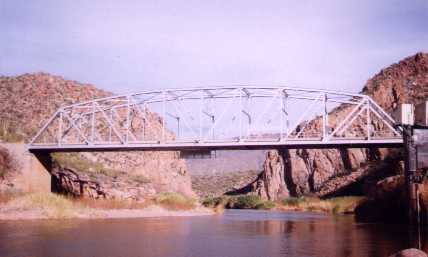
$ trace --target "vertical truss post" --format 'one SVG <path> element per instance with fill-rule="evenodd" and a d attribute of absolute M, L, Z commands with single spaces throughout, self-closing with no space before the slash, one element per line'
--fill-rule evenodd
<path fill-rule="evenodd" d="M 61 110 L 59 114 L 59 122 L 58 137 L 58 145 L 61 146 L 62 139 L 63 121 L 63 110 Z"/>
<path fill-rule="evenodd" d="M 165 125 L 166 113 L 166 91 L 163 91 L 162 109 L 162 141 L 165 142 L 165 127 L 166 123 Z"/>
<path fill-rule="evenodd" d="M 281 97 L 281 102 L 280 119 L 281 124 L 280 135 L 280 141 L 284 140 L 283 139 L 284 129 L 284 125 L 285 105 L 284 107 L 285 103 L 284 95 L 282 90 L 281 90 L 277 93 L 279 93 L 279 97 Z"/>
<path fill-rule="evenodd" d="M 112 126 L 109 126 L 109 141 L 111 144 L 112 140 Z M 114 124 L 113 119 L 113 109 L 114 108 L 110 109 L 110 119 L 112 122 L 112 124 Z"/>
<path fill-rule="evenodd" d="M 327 103 L 327 95 L 325 92 L 323 95 L 323 123 L 322 140 L 325 141 L 327 140 L 328 134 L 328 120 Z"/>
<path fill-rule="evenodd" d="M 366 100 L 367 108 L 366 106 L 366 111 L 367 127 L 366 129 L 367 133 L 367 139 L 370 140 L 371 138 L 371 126 L 370 109 L 370 104 L 368 100 Z"/>
<path fill-rule="evenodd" d="M 95 141 L 95 111 L 96 105 L 95 107 L 96 102 L 93 102 L 92 104 L 92 108 L 91 125 L 91 131 L 90 144 L 93 145 Z"/>
<path fill-rule="evenodd" d="M 202 116 L 203 112 L 203 108 L 204 100 L 203 91 L 201 91 L 199 107 L 199 142 L 201 142 L 203 138 L 202 136 L 203 132 L 203 128 L 202 130 L 203 125 Z"/>
<path fill-rule="evenodd" d="M 128 95 L 127 100 L 127 106 L 126 123 L 126 134 L 125 138 L 126 138 L 125 144 L 128 144 L 129 140 L 130 128 L 130 98 Z"/>
<path fill-rule="evenodd" d="M 143 117 L 142 132 L 142 138 L 143 142 L 145 140 L 146 130 L 146 118 L 147 110 L 146 112 L 147 106 L 145 105 L 147 105 L 144 101 L 143 108 Z"/>
<path fill-rule="evenodd" d="M 242 88 L 239 88 L 239 111 L 240 109 L 239 114 L 239 141 L 243 140 L 242 139 L 242 128 L 243 130 L 242 119 L 243 106 L 242 97 Z"/>
<path fill-rule="evenodd" d="M 287 98 L 288 100 L 288 94 L 284 91 L 283 90 L 284 94 L 284 107 L 283 111 L 285 116 L 285 132 L 287 136 L 289 132 L 289 113 L 288 106 L 287 102 L 288 104 Z"/>
<path fill-rule="evenodd" d="M 178 115 L 177 120 L 177 138 L 179 141 L 180 137 L 180 118 Z"/>

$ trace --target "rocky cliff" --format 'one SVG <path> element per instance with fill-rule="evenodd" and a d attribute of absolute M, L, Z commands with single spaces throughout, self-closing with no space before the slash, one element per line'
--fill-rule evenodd
<path fill-rule="evenodd" d="M 281 152 L 284 160 L 284 174 L 286 183 L 291 195 L 296 196 L 307 194 L 316 194 L 320 196 L 326 196 L 350 189 L 356 183 L 363 181 L 367 183 L 371 178 L 375 177 L 374 181 L 383 177 L 397 174 L 400 169 L 400 154 L 399 150 L 377 149 L 328 149 L 318 150 L 297 149 Z M 385 110 L 391 114 L 400 103 L 410 103 L 417 104 L 427 99 L 428 93 L 428 53 L 418 53 L 382 70 L 367 82 L 362 91 L 363 94 L 367 94 Z M 336 124 L 344 118 L 351 106 L 341 105 L 330 112 L 330 124 Z M 308 126 L 307 131 L 317 130 L 323 121 L 319 118 L 311 121 Z M 350 133 L 358 133 L 362 132 L 361 122 L 357 120 L 352 126 Z M 372 120 L 372 126 L 382 126 L 378 120 Z M 266 195 L 269 191 L 257 190 L 261 196 Z M 261 175 L 258 183 L 266 183 Z M 266 167 L 263 173 L 270 172 Z"/>
<path fill-rule="evenodd" d="M 154 195 L 160 192 L 169 191 L 179 192 L 189 196 L 194 195 L 185 163 L 176 152 L 111 152 L 103 153 L 54 154 L 53 183 L 53 189 L 59 191 L 79 196 L 141 199 L 145 197 Z M 0 76 L 0 139 L 4 142 L 11 142 L 28 141 L 34 134 L 59 107 L 73 103 L 113 95 L 109 92 L 98 89 L 92 85 L 84 84 L 43 73 L 36 73 L 12 77 Z M 152 128 L 157 128 L 160 122 L 157 115 L 151 114 L 148 121 Z M 160 131 L 149 131 L 154 134 Z"/>

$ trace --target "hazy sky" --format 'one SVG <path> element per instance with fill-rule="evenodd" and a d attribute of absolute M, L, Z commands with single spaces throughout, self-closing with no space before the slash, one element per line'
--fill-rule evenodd
<path fill-rule="evenodd" d="M 304 87 L 338 89 L 358 92 L 367 80 L 382 68 L 419 51 L 428 52 L 428 0 L 343 1 L 248 1 L 92 1 L 36 1 L 0 0 L 0 75 L 16 75 L 24 73 L 41 71 L 63 76 L 68 79 L 91 83 L 116 93 L 151 89 L 236 84 L 278 84 Z"/>

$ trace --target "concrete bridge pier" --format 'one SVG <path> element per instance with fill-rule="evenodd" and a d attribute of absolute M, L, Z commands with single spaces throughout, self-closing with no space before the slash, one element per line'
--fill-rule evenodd
<path fill-rule="evenodd" d="M 16 170 L 13 176 L 13 189 L 22 192 L 51 192 L 51 178 L 52 160 L 50 154 L 47 152 L 41 152 L 33 153 L 29 152 L 23 143 L 1 143 L 0 145 L 8 150 L 16 166 Z"/>
<path fill-rule="evenodd" d="M 50 153 L 46 152 L 41 153 L 28 153 L 30 158 L 27 158 L 28 166 L 29 166 L 27 170 L 23 170 L 23 173 L 29 174 L 29 176 L 26 182 L 28 191 L 33 192 L 51 192 L 52 188 L 52 181 L 51 177 L 52 165 L 52 159 Z"/>

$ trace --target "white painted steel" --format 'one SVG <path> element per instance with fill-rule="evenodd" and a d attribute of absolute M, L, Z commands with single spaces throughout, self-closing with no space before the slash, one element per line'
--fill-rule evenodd
<path fill-rule="evenodd" d="M 42 150 L 56 151 L 73 150 L 110 150 L 114 149 L 127 150 L 160 150 L 198 148 L 226 149 L 274 147 L 306 147 L 365 146 L 400 145 L 402 142 L 401 131 L 395 127 L 395 121 L 367 95 L 326 90 L 297 88 L 277 86 L 251 86 L 239 85 L 230 87 L 209 87 L 188 89 L 173 89 L 159 90 L 108 97 L 74 104 L 60 108 L 36 134 L 28 144 L 28 148 L 33 151 Z M 340 111 L 345 112 L 344 119 L 337 122 L 329 116 Z"/>

